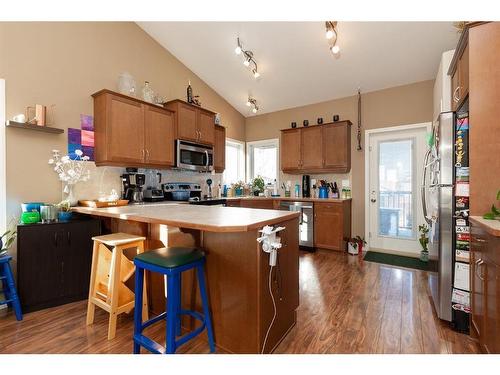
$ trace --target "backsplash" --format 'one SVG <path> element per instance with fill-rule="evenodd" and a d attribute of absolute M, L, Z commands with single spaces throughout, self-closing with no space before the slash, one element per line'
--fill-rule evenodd
<path fill-rule="evenodd" d="M 89 163 L 88 167 L 91 177 L 88 181 L 79 183 L 74 188 L 74 194 L 77 199 L 97 199 L 101 196 L 110 194 L 113 189 L 121 195 L 122 186 L 120 176 L 125 172 L 125 168 L 117 167 L 96 167 L 94 163 Z M 208 192 L 206 181 L 209 177 L 213 182 L 213 189 L 217 187 L 222 178 L 222 174 L 213 174 L 194 172 L 189 171 L 171 170 L 147 169 L 139 168 L 139 173 L 144 173 L 146 176 L 146 184 L 144 188 L 150 185 L 150 180 L 148 174 L 149 171 L 158 172 L 162 173 L 162 182 L 191 182 L 200 184 L 204 195 Z"/>
<path fill-rule="evenodd" d="M 348 173 L 334 174 L 329 173 L 323 174 L 309 174 L 311 179 L 316 179 L 317 181 L 321 180 L 325 180 L 328 182 L 336 182 L 340 191 L 342 188 L 342 180 L 349 180 L 349 185 L 352 191 L 352 183 L 351 172 Z M 287 174 L 280 171 L 280 183 L 286 183 L 287 181 L 291 181 L 292 187 L 292 195 L 293 193 L 294 185 L 298 183 L 302 187 L 302 175 L 291 174 Z M 280 194 L 284 194 L 281 188 L 280 190 Z"/>

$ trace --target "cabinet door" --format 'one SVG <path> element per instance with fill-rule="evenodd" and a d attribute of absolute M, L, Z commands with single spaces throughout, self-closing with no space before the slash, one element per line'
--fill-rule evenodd
<path fill-rule="evenodd" d="M 347 173 L 350 169 L 351 141 L 350 126 L 347 122 L 342 124 L 331 124 L 323 126 L 323 146 L 324 168 L 333 171 L 340 173 Z"/>
<path fill-rule="evenodd" d="M 471 227 L 471 278 L 471 296 L 472 324 L 479 336 L 481 345 L 484 337 L 484 317 L 485 301 L 484 274 L 484 247 L 486 244 L 485 232 L 473 224 Z"/>
<path fill-rule="evenodd" d="M 215 129 L 214 157 L 214 168 L 217 173 L 222 173 L 225 169 L 225 149 L 226 131 L 223 126 L 216 126 Z"/>
<path fill-rule="evenodd" d="M 322 132 L 323 126 L 314 126 L 316 127 L 305 128 L 301 129 L 302 135 L 302 142 L 301 146 L 302 154 L 302 164 L 301 169 L 305 170 L 305 171 L 309 170 L 320 169 L 323 167 L 323 151 Z"/>
<path fill-rule="evenodd" d="M 174 166 L 174 144 L 175 140 L 174 127 L 174 113 L 160 109 L 157 109 L 153 107 L 145 106 L 145 137 L 146 163 L 150 165 L 165 166 Z"/>
<path fill-rule="evenodd" d="M 457 108 L 460 100 L 459 85 L 459 71 L 458 66 L 451 78 L 451 85 L 452 105 L 452 109 L 454 112 Z"/>
<path fill-rule="evenodd" d="M 469 48 L 467 44 L 460 58 L 458 63 L 459 77 L 459 90 L 460 102 L 467 96 L 469 89 Z"/>
<path fill-rule="evenodd" d="M 108 159 L 114 162 L 123 162 L 130 163 L 131 166 L 143 163 L 145 155 L 144 146 L 144 119 L 143 104 L 117 96 L 109 96 L 108 106 L 107 133 L 107 147 L 109 147 L 109 152 Z"/>
<path fill-rule="evenodd" d="M 488 353 L 500 353 L 500 270 L 499 272 L 500 267 L 494 263 L 488 258 L 486 258 L 484 263 L 485 267 L 484 277 L 486 286 L 486 300 L 484 335 L 483 345 Z"/>
<path fill-rule="evenodd" d="M 63 282 L 63 293 L 65 298 L 76 300 L 88 297 L 88 292 L 90 277 L 93 244 L 92 237 L 100 235 L 100 224 L 99 220 L 84 220 L 82 221 L 77 221 L 66 224 L 60 244 L 63 249 L 62 257 L 63 261 L 63 270 L 62 274 Z"/>
<path fill-rule="evenodd" d="M 342 204 L 332 203 L 314 203 L 314 246 L 321 248 L 342 251 L 344 250 L 343 232 L 344 232 L 343 208 Z"/>
<path fill-rule="evenodd" d="M 280 149 L 281 157 L 281 169 L 284 171 L 298 171 L 300 167 L 301 161 L 301 132 L 299 128 L 294 130 L 289 130 L 281 132 L 281 145 Z"/>
<path fill-rule="evenodd" d="M 18 281 L 17 285 L 22 307 L 24 312 L 29 312 L 52 306 L 54 301 L 61 297 L 63 293 L 61 273 L 62 269 L 62 261 L 60 248 L 60 244 L 63 238 L 63 232 L 58 224 L 43 225 L 20 226 L 18 228 Z"/>
<path fill-rule="evenodd" d="M 178 122 L 177 127 L 177 134 L 178 138 L 183 140 L 198 141 L 197 120 L 197 109 L 183 103 L 178 103 L 177 108 L 177 118 Z"/>
<path fill-rule="evenodd" d="M 214 143 L 215 134 L 214 115 L 211 113 L 200 110 L 198 112 L 198 141 L 202 143 L 213 145 Z"/>

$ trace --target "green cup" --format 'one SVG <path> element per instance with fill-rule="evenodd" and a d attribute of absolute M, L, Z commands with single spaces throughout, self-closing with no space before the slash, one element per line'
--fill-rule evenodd
<path fill-rule="evenodd" d="M 33 211 L 29 212 L 23 212 L 21 215 L 21 222 L 24 224 L 29 224 L 38 223 L 40 220 L 40 213 L 37 211 Z"/>

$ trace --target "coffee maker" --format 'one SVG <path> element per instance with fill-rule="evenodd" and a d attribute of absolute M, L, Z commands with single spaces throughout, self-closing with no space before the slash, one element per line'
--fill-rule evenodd
<path fill-rule="evenodd" d="M 302 180 L 302 197 L 305 198 L 310 198 L 311 196 L 311 183 L 310 176 L 308 175 L 303 175 Z"/>
<path fill-rule="evenodd" d="M 137 173 L 137 168 L 133 168 L 127 167 L 125 174 L 121 175 L 122 183 L 122 198 L 127 200 L 131 203 L 143 203 L 143 187 L 145 183 L 145 174 Z"/>

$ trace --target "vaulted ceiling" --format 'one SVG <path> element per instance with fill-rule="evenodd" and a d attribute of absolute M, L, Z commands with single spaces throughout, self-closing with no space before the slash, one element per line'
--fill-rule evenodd
<path fill-rule="evenodd" d="M 458 35 L 451 22 L 338 22 L 340 54 L 336 58 L 328 48 L 324 22 L 138 22 L 143 29 L 209 85 L 245 116 L 254 115 L 246 104 L 249 94 L 256 99 L 260 108 L 259 114 L 354 95 L 359 87 L 364 92 L 377 90 L 435 78 L 442 51 L 453 49 L 457 42 Z M 243 65 L 243 56 L 234 54 L 237 36 L 243 42 L 243 48 L 252 51 L 258 64 L 259 78 L 255 79 L 248 68 Z"/>

